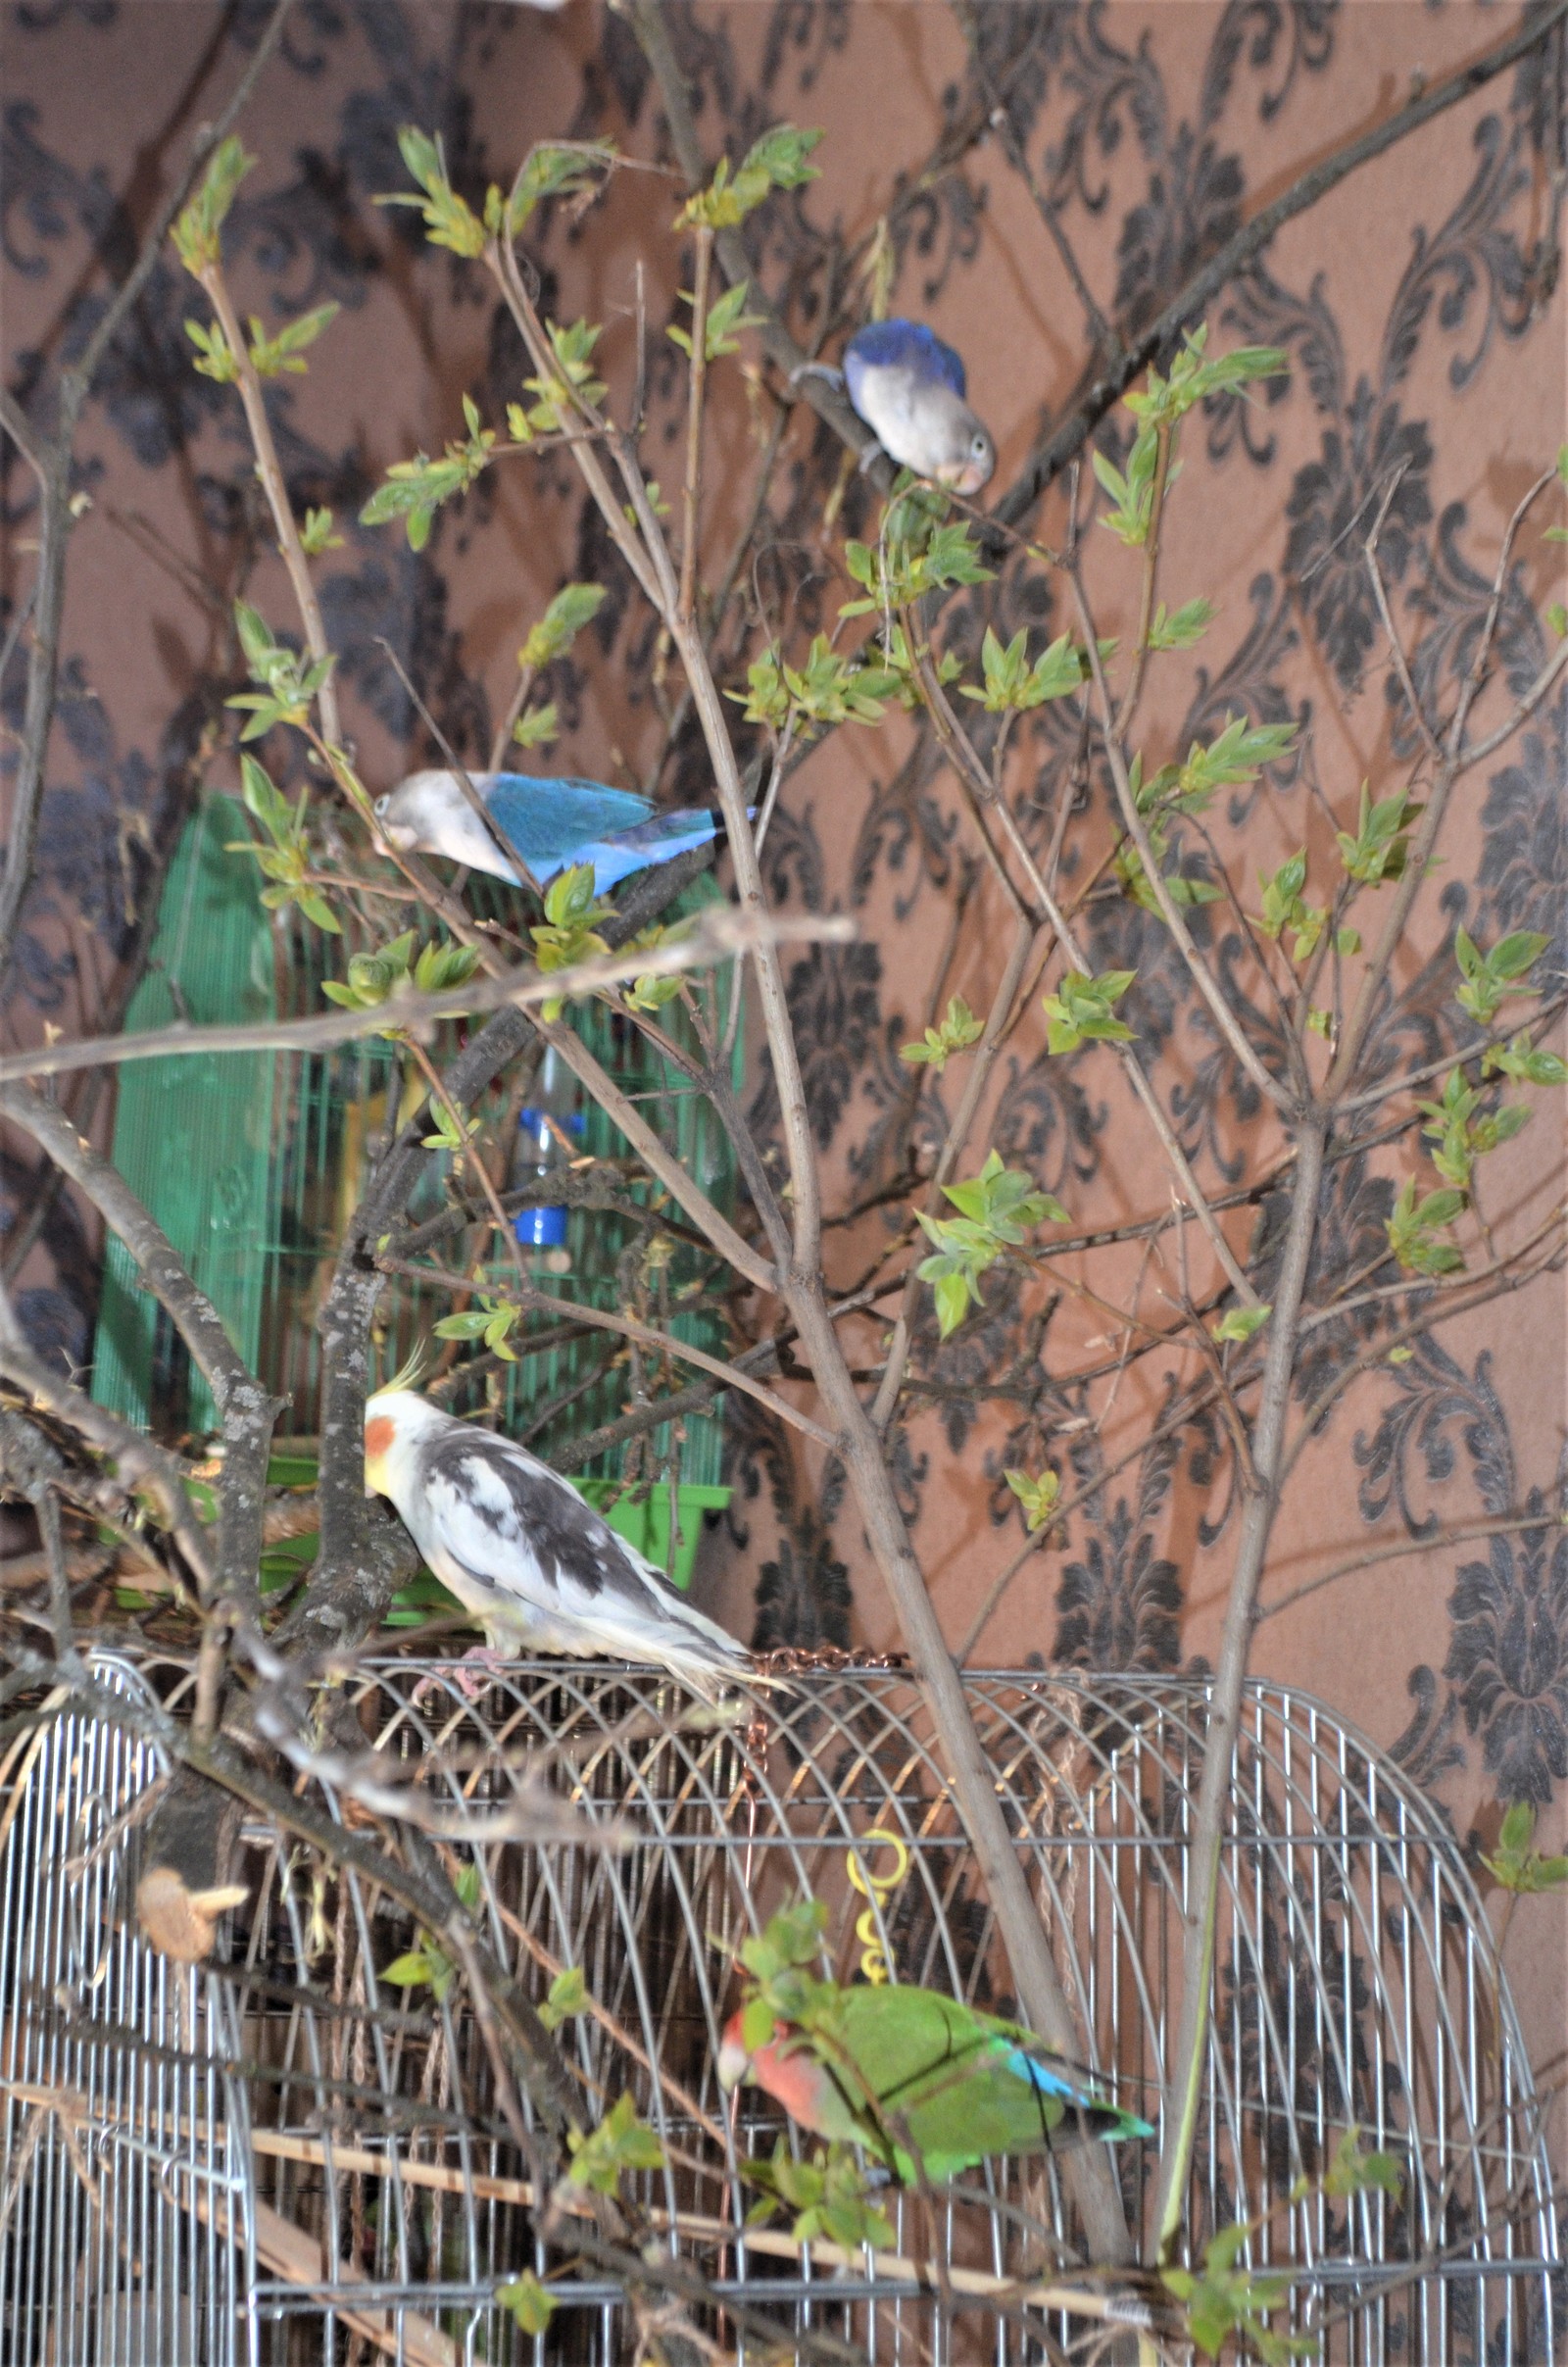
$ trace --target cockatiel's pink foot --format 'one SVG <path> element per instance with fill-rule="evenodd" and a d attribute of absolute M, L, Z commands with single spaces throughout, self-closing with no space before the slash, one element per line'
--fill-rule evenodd
<path fill-rule="evenodd" d="M 482 1695 L 498 1670 L 505 1665 L 506 1656 L 488 1645 L 472 1647 L 458 1662 L 444 1664 L 441 1673 L 450 1676 L 466 1700 L 471 1702 Z M 418 1708 L 426 1697 L 439 1689 L 439 1674 L 432 1670 L 419 1680 L 411 1698 L 411 1704 Z M 486 1673 L 478 1673 L 481 1666 Z"/>

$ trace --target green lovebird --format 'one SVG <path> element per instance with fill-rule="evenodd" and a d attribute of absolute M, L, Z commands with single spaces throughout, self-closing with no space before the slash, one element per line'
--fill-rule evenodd
<path fill-rule="evenodd" d="M 1085 2136 L 1114 2141 L 1153 2135 L 1151 2125 L 1096 2096 L 1082 2075 L 1046 2052 L 1030 2031 L 932 1991 L 904 1985 L 843 1987 L 815 1979 L 796 1966 L 768 1983 L 727 2023 L 717 2072 L 727 2092 L 744 2080 L 764 2089 L 801 2128 L 825 2138 L 860 2144 L 907 2186 L 919 2183 L 912 2147 L 929 2182 L 943 2184 L 992 2155 L 1024 2155 L 1072 2144 Z M 798 1997 L 800 2022 L 777 2008 Z"/>

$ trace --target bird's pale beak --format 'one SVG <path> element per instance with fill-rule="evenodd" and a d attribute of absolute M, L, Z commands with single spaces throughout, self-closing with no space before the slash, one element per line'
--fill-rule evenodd
<path fill-rule="evenodd" d="M 731 2094 L 744 2080 L 748 2070 L 750 2059 L 743 2045 L 738 2040 L 726 2039 L 721 2046 L 717 2060 L 717 2075 L 720 2087 L 726 2095 Z"/>
<path fill-rule="evenodd" d="M 382 835 L 391 846 L 405 852 L 414 850 L 417 843 L 417 831 L 407 823 L 388 822 L 383 820 L 381 824 Z"/>
<path fill-rule="evenodd" d="M 970 497 L 982 490 L 993 472 L 994 463 L 990 461 L 966 460 L 961 463 L 951 465 L 941 471 L 939 480 L 963 497 Z"/>

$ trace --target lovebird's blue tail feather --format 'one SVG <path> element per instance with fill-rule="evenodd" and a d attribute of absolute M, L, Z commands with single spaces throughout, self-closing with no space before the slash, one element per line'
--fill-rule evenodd
<path fill-rule="evenodd" d="M 607 893 L 628 876 L 709 843 L 723 831 L 722 817 L 706 808 L 658 812 L 641 796 L 581 780 L 500 774 L 483 776 L 479 784 L 485 803 L 542 886 L 564 868 L 592 862 L 597 894 Z"/>

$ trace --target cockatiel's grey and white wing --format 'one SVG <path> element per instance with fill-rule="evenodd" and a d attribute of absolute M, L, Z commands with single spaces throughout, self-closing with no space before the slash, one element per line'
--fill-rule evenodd
<path fill-rule="evenodd" d="M 433 1571 L 473 1610 L 497 1642 L 541 1652 L 656 1662 L 711 1699 L 724 1681 L 749 1667 L 749 1654 L 733 1637 L 694 1608 L 561 1477 L 514 1443 L 455 1419 L 418 1447 L 418 1524 L 410 1522 Z"/>

